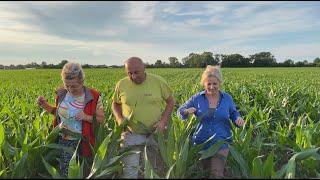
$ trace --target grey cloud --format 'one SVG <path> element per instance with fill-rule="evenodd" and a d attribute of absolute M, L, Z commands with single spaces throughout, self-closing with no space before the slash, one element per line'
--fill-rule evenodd
<path fill-rule="evenodd" d="M 124 25 L 121 20 L 124 9 L 123 2 L 77 2 L 73 4 L 65 6 L 58 3 L 44 6 L 42 5 L 37 5 L 36 3 L 30 4 L 24 4 L 23 10 L 27 13 L 31 14 L 33 18 L 22 19 L 23 23 L 31 24 L 37 27 L 46 33 L 57 36 L 69 39 L 82 40 L 97 40 L 105 38 L 112 38 L 106 34 L 96 33 L 102 31 L 111 31 L 114 26 L 117 29 Z M 107 28 L 110 26 L 111 30 Z"/>

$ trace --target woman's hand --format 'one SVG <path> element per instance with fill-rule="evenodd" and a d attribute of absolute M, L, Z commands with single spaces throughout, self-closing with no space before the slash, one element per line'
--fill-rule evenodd
<path fill-rule="evenodd" d="M 43 96 L 39 96 L 37 99 L 37 104 L 41 107 L 45 109 L 48 107 L 48 103 Z"/>
<path fill-rule="evenodd" d="M 240 117 L 239 116 L 235 122 L 237 126 L 238 125 L 240 127 L 244 125 L 244 120 Z"/>
<path fill-rule="evenodd" d="M 187 109 L 184 111 L 184 114 L 193 114 L 196 110 L 196 108 L 192 107 Z"/>
<path fill-rule="evenodd" d="M 55 108 L 55 107 L 50 106 L 48 102 L 47 102 L 43 96 L 39 96 L 37 99 L 37 103 L 40 107 L 44 109 L 48 112 L 52 114 L 54 114 L 56 109 Z"/>
<path fill-rule="evenodd" d="M 92 116 L 88 115 L 87 115 L 82 111 L 80 112 L 75 115 L 75 119 L 78 120 L 82 120 L 90 122 L 92 122 L 93 118 Z"/>

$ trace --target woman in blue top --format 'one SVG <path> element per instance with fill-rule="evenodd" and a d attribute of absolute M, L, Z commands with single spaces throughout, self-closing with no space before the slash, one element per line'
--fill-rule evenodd
<path fill-rule="evenodd" d="M 205 145 L 203 149 L 207 149 L 215 143 L 220 140 L 231 142 L 231 125 L 229 119 L 238 127 L 242 126 L 244 122 L 236 108 L 232 98 L 228 93 L 220 91 L 220 86 L 222 83 L 222 79 L 219 67 L 209 65 L 203 73 L 201 79 L 201 83 L 204 87 L 205 90 L 194 95 L 176 111 L 178 115 L 183 120 L 187 119 L 189 114 L 194 114 L 200 121 L 192 137 L 192 142 L 194 145 L 203 143 L 209 140 Z M 224 177 L 224 173 L 225 161 L 228 155 L 229 150 L 228 148 L 228 144 L 223 144 L 216 155 L 205 160 L 204 163 L 205 168 L 210 168 L 209 170 L 213 173 L 213 177 Z"/>

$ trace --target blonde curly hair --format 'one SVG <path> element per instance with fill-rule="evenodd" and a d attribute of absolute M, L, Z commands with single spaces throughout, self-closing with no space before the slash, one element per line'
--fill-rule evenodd
<path fill-rule="evenodd" d="M 61 79 L 64 80 L 71 80 L 77 78 L 81 81 L 84 81 L 85 75 L 81 66 L 79 63 L 69 62 L 63 66 L 63 68 L 61 74 Z"/>
<path fill-rule="evenodd" d="M 214 66 L 208 65 L 205 70 L 202 74 L 200 84 L 203 85 L 204 85 L 204 81 L 208 78 L 210 77 L 214 77 L 218 79 L 221 85 L 223 83 L 221 71 L 220 73 L 220 66 Z"/>

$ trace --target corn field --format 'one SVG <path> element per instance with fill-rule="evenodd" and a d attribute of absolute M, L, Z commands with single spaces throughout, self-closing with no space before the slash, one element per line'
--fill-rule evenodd
<path fill-rule="evenodd" d="M 230 146 L 230 151 L 227 161 L 226 176 L 232 178 L 320 178 L 320 68 L 222 68 L 222 74 L 224 82 L 221 89 L 231 94 L 246 124 L 240 128 L 233 127 L 233 142 Z M 52 129 L 53 116 L 48 114 L 36 105 L 36 100 L 39 95 L 43 95 L 52 106 L 54 103 L 55 89 L 62 86 L 60 75 L 61 70 L 14 70 L 0 72 L 0 178 L 60 178 L 57 158 L 60 146 L 53 141 L 57 135 L 57 129 Z M 203 173 L 198 169 L 200 160 L 217 152 L 217 146 L 213 146 L 206 152 L 201 151 L 201 146 L 191 146 L 189 138 L 198 120 L 191 116 L 187 121 L 180 120 L 176 114 L 177 108 L 194 94 L 203 89 L 199 82 L 201 74 L 204 69 L 147 69 L 148 72 L 162 76 L 168 83 L 174 92 L 175 106 L 167 132 L 163 134 L 156 134 L 157 140 L 165 165 L 166 176 L 162 177 L 154 172 L 145 153 L 145 178 L 200 178 Z M 76 159 L 75 154 L 70 162 L 68 178 L 118 178 L 122 170 L 121 158 L 131 153 L 138 153 L 133 151 L 119 152 L 121 127 L 117 126 L 111 110 L 111 100 L 116 82 L 126 75 L 123 69 L 113 69 L 84 69 L 86 76 L 85 85 L 96 89 L 101 92 L 105 111 L 106 121 L 102 126 L 95 126 L 96 142 L 94 149 L 94 160 L 88 176 L 84 176 L 84 164 Z"/>

